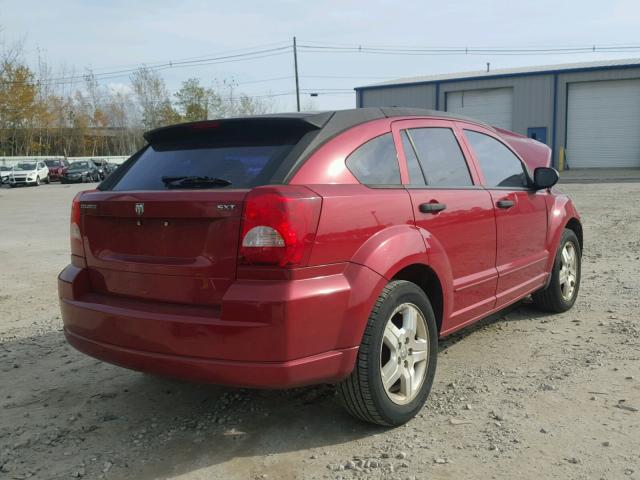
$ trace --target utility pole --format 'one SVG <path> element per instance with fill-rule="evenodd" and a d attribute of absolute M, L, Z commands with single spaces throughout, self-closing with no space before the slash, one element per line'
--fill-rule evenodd
<path fill-rule="evenodd" d="M 293 50 L 294 62 L 295 80 L 296 94 L 296 98 L 297 112 L 300 112 L 300 100 L 299 83 L 298 70 L 297 53 L 297 49 L 296 38 L 294 35 L 293 40 Z"/>

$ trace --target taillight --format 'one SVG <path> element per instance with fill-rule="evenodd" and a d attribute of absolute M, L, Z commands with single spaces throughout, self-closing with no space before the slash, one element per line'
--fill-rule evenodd
<path fill-rule="evenodd" d="M 74 255 L 83 257 L 85 256 L 82 237 L 82 219 L 80 199 L 83 193 L 95 191 L 95 190 L 87 190 L 79 192 L 76 194 L 72 202 L 70 221 L 70 234 L 71 254 Z"/>
<path fill-rule="evenodd" d="M 283 186 L 281 187 L 259 187 L 252 190 L 245 199 L 240 252 L 241 262 L 253 265 L 275 265 L 283 267 L 303 266 L 307 264 L 316 233 L 321 207 L 321 198 L 304 186 Z"/>

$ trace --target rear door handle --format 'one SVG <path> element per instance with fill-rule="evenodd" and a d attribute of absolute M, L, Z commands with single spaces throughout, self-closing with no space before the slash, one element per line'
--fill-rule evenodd
<path fill-rule="evenodd" d="M 446 209 L 446 204 L 440 203 L 423 203 L 419 205 L 419 211 L 422 213 L 437 213 Z"/>
<path fill-rule="evenodd" d="M 516 203 L 512 200 L 499 200 L 497 203 L 497 207 L 500 208 L 504 209 L 508 209 L 514 206 L 515 204 Z"/>

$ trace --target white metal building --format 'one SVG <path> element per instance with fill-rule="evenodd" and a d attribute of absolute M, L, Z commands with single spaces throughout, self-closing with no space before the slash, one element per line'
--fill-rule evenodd
<path fill-rule="evenodd" d="M 476 118 L 492 125 L 514 131 L 542 141 L 554 149 L 554 165 L 558 163 L 560 149 L 564 149 L 566 166 L 570 168 L 602 168 L 625 167 L 640 168 L 640 59 L 592 62 L 440 75 L 402 79 L 356 88 L 356 98 L 358 107 L 379 106 L 393 106 L 416 107 L 444 110 Z"/>

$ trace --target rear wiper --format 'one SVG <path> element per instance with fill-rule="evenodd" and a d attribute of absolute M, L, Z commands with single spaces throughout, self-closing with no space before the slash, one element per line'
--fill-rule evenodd
<path fill-rule="evenodd" d="M 232 183 L 226 180 L 214 177 L 202 176 L 179 176 L 175 177 L 167 176 L 163 176 L 161 179 L 164 184 L 169 188 L 188 187 L 195 187 L 220 186 L 228 186 Z"/>

